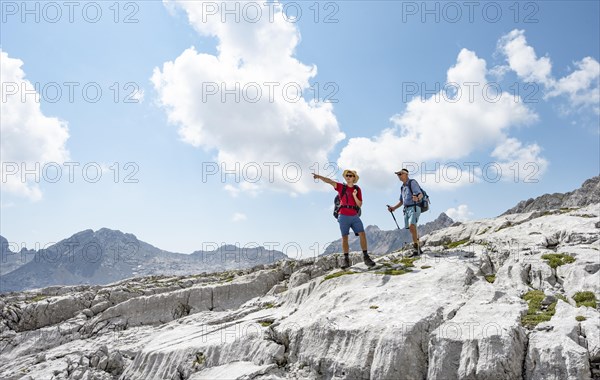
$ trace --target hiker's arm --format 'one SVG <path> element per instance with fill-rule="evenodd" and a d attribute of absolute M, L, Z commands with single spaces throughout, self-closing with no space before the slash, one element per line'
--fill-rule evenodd
<path fill-rule="evenodd" d="M 391 212 L 395 211 L 397 209 L 403 205 L 403 201 L 401 199 L 396 205 L 392 206 L 388 206 L 388 210 Z"/>
<path fill-rule="evenodd" d="M 326 177 L 324 177 L 315 173 L 313 173 L 313 178 L 315 179 L 319 179 L 326 183 L 327 183 L 333 186 L 334 189 L 336 189 L 337 185 L 338 184 L 334 181 Z"/>
<path fill-rule="evenodd" d="M 363 203 L 361 199 L 359 199 L 358 195 L 358 191 L 356 188 L 353 192 L 353 196 L 356 203 L 356 204 L 359 208 L 362 207 L 362 203 Z"/>
<path fill-rule="evenodd" d="M 411 186 L 412 193 L 413 193 L 412 197 L 413 201 L 418 202 L 422 199 L 423 196 L 422 191 L 420 187 L 416 181 L 412 181 L 414 186 Z M 416 187 L 416 192 L 415 189 L 415 185 Z"/>

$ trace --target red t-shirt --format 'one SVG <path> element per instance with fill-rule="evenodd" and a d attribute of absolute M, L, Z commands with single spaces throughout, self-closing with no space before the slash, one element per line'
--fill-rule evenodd
<path fill-rule="evenodd" d="M 341 183 L 337 183 L 336 187 L 336 191 L 337 191 L 340 197 L 340 205 L 345 206 L 357 206 L 353 194 L 355 188 L 346 185 L 346 195 L 342 194 L 343 186 L 345 186 Z M 340 207 L 339 214 L 348 216 L 352 216 L 357 215 L 358 211 L 352 208 Z M 362 202 L 362 194 L 360 188 L 358 188 L 357 198 Z"/>

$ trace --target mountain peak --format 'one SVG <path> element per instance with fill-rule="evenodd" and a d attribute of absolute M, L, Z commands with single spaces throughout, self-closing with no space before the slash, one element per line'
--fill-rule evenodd
<path fill-rule="evenodd" d="M 435 219 L 436 223 L 437 221 L 441 222 L 445 222 L 454 223 L 454 220 L 449 217 L 445 212 L 443 212 Z"/>
<path fill-rule="evenodd" d="M 583 207 L 592 204 L 600 203 L 600 176 L 596 176 L 584 181 L 581 187 L 570 192 L 564 193 L 545 194 L 535 198 L 530 198 L 520 202 L 512 208 L 506 211 L 502 215 L 524 213 L 534 211 L 545 211 L 562 208 Z"/>

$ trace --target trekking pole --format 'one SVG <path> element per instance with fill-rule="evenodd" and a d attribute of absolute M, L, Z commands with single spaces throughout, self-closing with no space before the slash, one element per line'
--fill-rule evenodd
<path fill-rule="evenodd" d="M 396 225 L 397 225 L 398 229 L 400 229 L 399 225 L 398 224 L 394 214 L 393 211 L 390 211 L 391 214 L 394 220 Z M 392 206 L 386 205 L 387 207 L 391 207 Z"/>

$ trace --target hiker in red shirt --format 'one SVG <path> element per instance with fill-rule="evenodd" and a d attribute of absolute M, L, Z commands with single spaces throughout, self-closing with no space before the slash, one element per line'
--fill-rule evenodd
<path fill-rule="evenodd" d="M 314 179 L 319 179 L 331 185 L 338 193 L 340 201 L 338 220 L 342 237 L 342 246 L 344 257 L 341 267 L 343 270 L 351 265 L 349 257 L 349 246 L 348 239 L 350 228 L 359 236 L 361 248 L 363 252 L 363 261 L 367 266 L 372 267 L 376 265 L 368 255 L 366 235 L 363 224 L 359 215 L 359 211 L 362 206 L 362 194 L 360 188 L 355 185 L 359 178 L 355 170 L 344 170 L 343 174 L 346 184 L 339 183 L 325 177 L 313 173 Z"/>

